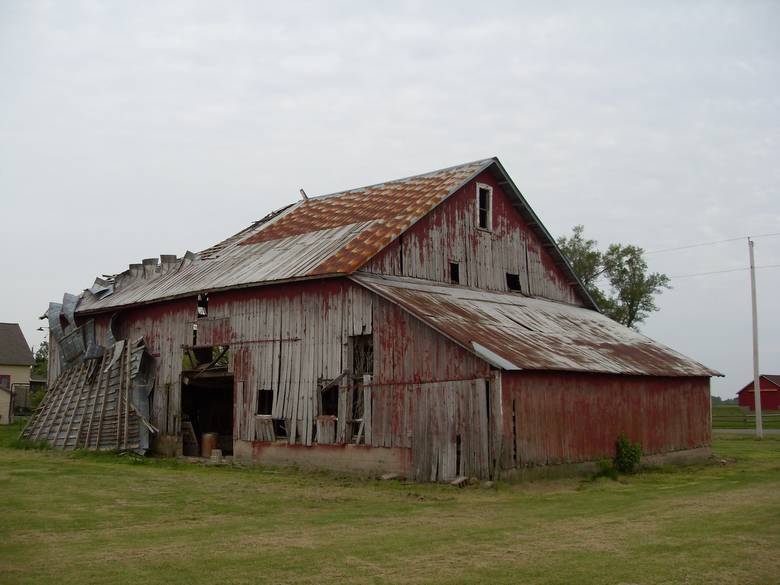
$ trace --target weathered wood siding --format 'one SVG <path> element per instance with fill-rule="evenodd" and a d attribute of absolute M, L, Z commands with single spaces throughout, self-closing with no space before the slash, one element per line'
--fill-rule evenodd
<path fill-rule="evenodd" d="M 372 439 L 375 446 L 396 446 L 412 448 L 412 477 L 423 480 L 451 479 L 459 475 L 489 476 L 491 463 L 490 444 L 490 424 L 500 412 L 495 384 L 486 385 L 492 374 L 486 363 L 442 336 L 396 306 L 378 298 L 374 312 L 375 350 L 375 373 L 372 386 Z"/>
<path fill-rule="evenodd" d="M 550 299 L 579 305 L 583 305 L 565 274 L 557 267 L 536 236 L 513 206 L 508 197 L 489 172 L 485 172 L 462 188 L 411 228 L 392 244 L 361 269 L 376 273 L 420 278 L 450 283 L 450 263 L 457 262 L 460 266 L 460 283 L 466 286 L 498 291 L 508 291 L 506 273 L 519 275 L 522 292 Z M 492 186 L 492 227 L 490 231 L 478 228 L 477 213 L 477 183 Z"/>
<path fill-rule="evenodd" d="M 503 412 L 505 446 L 501 465 L 506 468 L 587 461 L 614 457 L 615 442 L 620 433 L 624 433 L 633 441 L 639 441 L 644 452 L 649 454 L 696 448 L 710 443 L 710 403 L 708 378 L 682 378 L 539 372 L 503 372 L 502 378 Z"/>
<path fill-rule="evenodd" d="M 287 420 L 290 444 L 311 446 L 320 443 L 316 433 L 319 410 L 318 394 L 321 381 L 335 379 L 351 367 L 351 336 L 374 335 L 373 377 L 365 384 L 340 383 L 339 421 L 321 437 L 323 445 L 346 444 L 352 439 L 344 431 L 353 391 L 366 392 L 363 442 L 366 446 L 411 449 L 412 477 L 427 480 L 451 479 L 459 474 L 487 477 L 491 467 L 489 422 L 496 428 L 501 405 L 494 374 L 486 363 L 442 336 L 406 312 L 346 279 L 325 280 L 210 294 L 207 318 L 195 319 L 195 298 L 121 311 L 115 326 L 118 337 L 145 338 L 150 352 L 157 358 L 157 379 L 152 406 L 152 421 L 165 436 L 181 434 L 181 375 L 183 346 L 192 345 L 192 323 L 198 321 L 197 345 L 230 345 L 229 371 L 234 375 L 234 439 L 249 442 L 267 439 L 268 429 L 257 427 L 258 392 L 263 389 L 274 390 L 272 417 Z M 96 336 L 99 342 L 106 341 L 109 315 L 96 317 Z"/>

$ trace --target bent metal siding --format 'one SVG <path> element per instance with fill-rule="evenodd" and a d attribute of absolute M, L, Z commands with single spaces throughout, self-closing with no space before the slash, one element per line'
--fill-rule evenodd
<path fill-rule="evenodd" d="M 709 377 L 687 377 L 683 378 L 525 371 L 521 372 L 504 372 L 502 376 L 503 432 L 507 442 L 502 458 L 504 468 L 578 462 L 613 457 L 617 436 L 624 431 L 632 441 L 639 441 L 646 454 L 697 448 L 710 444 L 710 410 Z"/>

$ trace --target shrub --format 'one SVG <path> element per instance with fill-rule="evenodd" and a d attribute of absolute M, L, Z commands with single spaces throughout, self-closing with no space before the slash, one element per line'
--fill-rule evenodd
<path fill-rule="evenodd" d="M 606 459 L 602 459 L 597 462 L 597 466 L 598 470 L 593 477 L 594 479 L 602 477 L 609 478 L 613 480 L 618 480 L 618 472 L 612 460 Z"/>
<path fill-rule="evenodd" d="M 34 412 L 38 408 L 42 401 L 45 395 L 46 391 L 45 389 L 39 389 L 30 393 L 30 407 Z"/>
<path fill-rule="evenodd" d="M 642 455 L 642 451 L 640 443 L 632 443 L 624 433 L 621 433 L 616 442 L 616 451 L 614 461 L 614 465 L 618 472 L 623 473 L 633 473 L 638 465 Z"/>

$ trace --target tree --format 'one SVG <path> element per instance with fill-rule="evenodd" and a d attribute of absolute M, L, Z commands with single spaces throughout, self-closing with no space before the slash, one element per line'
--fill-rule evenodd
<path fill-rule="evenodd" d="M 654 297 L 670 287 L 670 279 L 666 274 L 649 272 L 642 248 L 633 245 L 611 244 L 604 253 L 599 250 L 597 241 L 584 237 L 584 226 L 578 225 L 573 228 L 571 237 L 559 237 L 557 243 L 590 294 L 603 313 L 622 324 L 635 329 L 653 312 L 658 310 Z"/>
<path fill-rule="evenodd" d="M 34 358 L 35 362 L 32 369 L 32 373 L 41 376 L 46 376 L 48 368 L 49 346 L 47 341 L 42 341 L 35 354 Z"/>

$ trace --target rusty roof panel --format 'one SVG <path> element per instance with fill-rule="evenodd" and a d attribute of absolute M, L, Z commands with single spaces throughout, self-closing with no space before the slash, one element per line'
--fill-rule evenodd
<path fill-rule="evenodd" d="M 434 208 L 465 182 L 492 163 L 495 159 L 487 159 L 425 174 L 371 186 L 319 197 L 310 198 L 272 224 L 245 239 L 242 244 L 252 244 L 362 222 L 381 220 L 386 222 L 374 224 L 374 231 L 383 239 L 397 237 L 399 225 L 405 229 Z M 384 231 L 378 226 L 386 226 Z"/>
<path fill-rule="evenodd" d="M 414 279 L 373 275 L 358 272 L 352 275 L 352 279 L 390 301 L 399 305 L 444 335 L 503 369 L 522 369 L 667 376 L 719 376 L 717 372 L 629 328 L 623 326 L 594 310 L 512 293 L 490 292 Z"/>
<path fill-rule="evenodd" d="M 160 263 L 137 265 L 114 277 L 111 294 L 96 295 L 86 291 L 78 307 L 80 313 L 98 311 L 190 295 L 205 291 L 326 275 L 349 274 L 358 269 L 389 243 L 473 177 L 496 161 L 486 159 L 421 175 L 301 201 L 274 212 L 235 235 L 195 255 Z"/>

